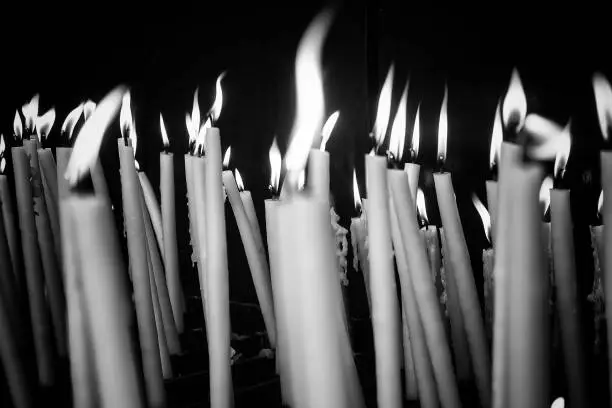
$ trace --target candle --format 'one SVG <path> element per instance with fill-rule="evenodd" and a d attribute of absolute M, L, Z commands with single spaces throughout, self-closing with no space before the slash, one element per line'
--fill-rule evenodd
<path fill-rule="evenodd" d="M 47 148 L 43 149 L 39 148 L 37 153 L 39 157 L 41 179 L 43 186 L 43 191 L 45 198 L 45 202 L 48 213 L 51 230 L 53 234 L 56 254 L 61 255 L 59 218 L 58 201 L 58 187 L 56 173 L 57 175 L 56 165 L 51 150 Z"/>
<path fill-rule="evenodd" d="M 439 399 L 443 407 L 460 407 L 459 393 L 455 376 L 453 372 L 451 355 L 440 313 L 435 288 L 429 272 L 430 268 L 424 244 L 414 215 L 412 199 L 407 181 L 407 175 L 403 172 L 390 172 L 390 186 L 393 203 L 398 219 L 402 241 L 406 252 L 411 254 L 407 256 L 408 266 L 421 321 L 437 387 Z"/>
<path fill-rule="evenodd" d="M 223 183 L 237 223 L 251 273 L 264 320 L 270 343 L 274 349 L 276 342 L 276 328 L 269 271 L 267 262 L 264 253 L 258 249 L 256 242 L 255 235 L 241 199 L 239 189 L 243 189 L 240 173 L 236 170 L 236 180 L 230 170 L 227 170 L 222 173 Z"/>
<path fill-rule="evenodd" d="M 446 244 L 445 249 L 445 260 L 449 261 L 449 265 L 452 269 L 451 273 L 446 273 L 452 286 L 453 281 L 457 288 L 458 300 L 465 327 L 473 370 L 481 404 L 488 407 L 491 403 L 490 364 L 489 352 L 472 269 L 468 251 L 457 207 L 450 173 L 446 172 L 434 173 L 434 180 Z M 448 94 L 446 90 L 440 116 L 438 157 L 443 162 L 446 154 L 447 134 L 447 108 Z"/>
<path fill-rule="evenodd" d="M 122 134 L 128 130 L 132 147 L 125 144 L 123 138 L 118 140 L 123 208 L 132 282 L 134 287 L 134 294 L 144 374 L 146 395 L 148 404 L 153 407 L 164 406 L 166 397 L 163 382 L 158 340 L 155 323 L 147 254 L 147 245 L 141 203 L 139 182 L 135 166 L 134 149 L 137 140 L 133 127 L 130 108 L 130 95 L 127 91 L 123 96 L 120 119 Z"/>
<path fill-rule="evenodd" d="M 593 251 L 594 265 L 594 275 L 592 288 L 592 292 L 589 294 L 588 299 L 593 305 L 593 312 L 595 333 L 594 346 L 594 355 L 601 356 L 603 352 L 602 347 L 604 333 L 603 332 L 604 325 L 601 323 L 605 320 L 604 292 L 602 268 L 604 263 L 603 225 L 590 226 L 591 246 Z M 603 204 L 603 190 L 598 201 L 598 212 L 600 216 Z"/>
<path fill-rule="evenodd" d="M 416 205 L 416 196 L 418 187 L 420 170 L 420 165 L 415 162 L 418 156 L 420 143 L 420 120 L 419 115 L 420 109 L 420 105 L 418 105 L 412 134 L 411 147 L 411 158 L 412 162 L 406 163 L 404 169 L 408 174 L 408 180 L 413 201 Z"/>
<path fill-rule="evenodd" d="M 322 140 L 319 149 L 310 149 L 308 157 L 308 187 L 314 195 L 328 202 L 330 201 L 330 173 L 329 175 L 330 159 L 329 154 L 324 150 L 334 128 L 339 116 L 339 110 L 329 116 L 322 129 Z"/>
<path fill-rule="evenodd" d="M 405 246 L 402 240 L 398 217 L 392 200 L 390 200 L 391 226 L 393 244 L 400 280 L 402 300 L 402 310 L 408 325 L 403 327 L 408 329 L 408 338 L 404 334 L 404 339 L 410 339 L 404 346 L 404 354 L 410 356 L 410 362 L 405 356 L 406 386 L 407 399 L 414 399 L 419 398 L 422 407 L 439 407 L 437 391 L 429 354 L 424 334 L 412 280 L 407 259 L 408 255 L 405 251 Z M 416 374 L 416 378 L 412 379 L 410 375 Z M 412 382 L 416 380 L 416 384 Z"/>
<path fill-rule="evenodd" d="M 17 286 L 18 292 L 25 294 L 22 271 L 22 256 L 19 241 L 19 235 L 16 223 L 18 217 L 13 210 L 13 200 L 7 176 L 3 174 L 6 165 L 4 137 L 0 134 L 0 206 L 10 253 L 10 259 Z"/>
<path fill-rule="evenodd" d="M 173 154 L 168 151 L 169 146 L 169 142 L 162 116 L 160 112 L 160 128 L 165 151 L 160 152 L 160 184 L 161 204 L 164 245 L 162 249 L 164 254 L 165 275 L 176 328 L 179 334 L 183 333 L 184 327 L 184 297 L 180 277 L 178 250 L 176 234 L 175 194 L 174 173 L 174 165 Z"/>
<path fill-rule="evenodd" d="M 421 229 L 421 234 L 426 246 L 429 263 L 431 270 L 431 277 L 435 285 L 436 291 L 440 304 L 440 310 L 443 316 L 447 314 L 445 309 L 446 297 L 444 286 L 442 281 L 441 268 L 441 253 L 437 227 L 434 225 L 426 225 L 429 224 L 423 191 L 419 188 L 416 195 L 416 202 L 417 214 L 424 225 Z"/>
<path fill-rule="evenodd" d="M 503 140 L 503 131 L 501 117 L 501 102 L 497 105 L 492 132 L 490 152 L 490 169 L 492 173 L 493 179 L 485 182 L 487 198 L 487 202 L 490 215 L 492 235 L 494 239 L 496 228 L 497 205 L 498 195 L 498 190 L 497 175 L 496 173 L 500 155 L 501 147 Z"/>
<path fill-rule="evenodd" d="M 189 181 L 192 186 L 192 196 L 190 200 L 190 207 L 193 213 L 192 245 L 194 245 L 194 252 L 197 257 L 197 268 L 204 313 L 205 321 L 208 331 L 208 312 L 209 314 L 207 287 L 208 287 L 207 278 L 207 228 L 206 222 L 207 218 L 206 211 L 199 211 L 196 209 L 206 209 L 206 158 L 202 157 L 191 157 L 188 161 L 191 175 Z"/>
<path fill-rule="evenodd" d="M 97 378 L 100 389 L 102 407 L 140 407 L 144 406 L 139 389 L 139 381 L 137 369 L 137 360 L 131 345 L 130 320 L 129 315 L 130 301 L 127 289 L 121 276 L 124 270 L 121 259 L 120 249 L 117 244 L 111 214 L 103 200 L 92 197 L 68 198 L 66 205 L 70 209 L 65 215 L 73 217 L 73 242 L 64 242 L 65 246 L 78 246 L 77 250 L 81 256 L 81 261 L 87 260 L 88 267 L 81 269 L 83 284 L 83 299 L 88 304 L 84 309 L 88 316 L 87 320 L 91 325 L 92 335 L 95 351 Z"/>
<path fill-rule="evenodd" d="M 139 171 L 138 174 L 146 208 L 150 215 L 152 224 L 159 248 L 164 248 L 163 232 L 162 225 L 162 218 L 159 204 L 152 186 L 144 171 Z M 161 253 L 163 258 L 163 250 Z"/>

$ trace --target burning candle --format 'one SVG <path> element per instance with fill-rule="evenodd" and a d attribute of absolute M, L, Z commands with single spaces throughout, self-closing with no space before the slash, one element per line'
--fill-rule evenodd
<path fill-rule="evenodd" d="M 10 259 L 13 271 L 18 288 L 18 292 L 25 294 L 25 289 L 23 286 L 22 265 L 22 257 L 19 239 L 20 239 L 16 224 L 17 218 L 13 208 L 13 199 L 10 190 L 8 178 L 4 173 L 6 166 L 6 146 L 4 136 L 0 134 L 0 204 L 6 237 L 10 253 Z"/>
<path fill-rule="evenodd" d="M 492 340 L 493 330 L 494 302 L 494 290 L 495 286 L 494 275 L 494 251 L 492 247 L 483 249 L 482 254 L 484 285 L 484 304 L 485 327 L 488 340 Z M 477 196 L 473 193 L 472 201 L 482 221 L 484 230 L 488 243 L 491 244 L 491 239 L 492 225 L 491 218 L 489 213 Z"/>
<path fill-rule="evenodd" d="M 384 156 L 366 155 L 366 181 L 368 196 L 368 232 L 370 279 L 371 311 L 376 359 L 377 395 L 378 405 L 382 407 L 401 407 L 401 382 L 400 371 L 401 359 L 399 355 L 401 351 L 400 311 L 397 299 L 390 224 L 390 218 L 388 201 L 387 160 Z M 381 92 L 374 131 L 374 136 L 378 147 L 385 136 L 389 114 L 393 74 L 393 65 L 389 70 Z M 390 142 L 391 147 L 399 144 Z M 395 152 L 399 154 L 399 149 Z"/>
<path fill-rule="evenodd" d="M 272 297 L 272 291 L 268 266 L 264 252 L 260 251 L 256 242 L 255 233 L 250 222 L 241 198 L 240 192 L 244 191 L 244 187 L 242 179 L 236 168 L 236 179 L 229 170 L 222 171 L 223 183 L 237 223 L 256 291 L 271 346 L 275 349 L 276 341 L 276 327 Z"/>
<path fill-rule="evenodd" d="M 175 195 L 174 172 L 174 160 L 173 153 L 169 151 L 169 141 L 162 116 L 160 112 L 160 129 L 164 148 L 160 155 L 160 183 L 161 203 L 163 234 L 163 246 L 165 273 L 167 285 L 175 323 L 179 334 L 183 332 L 184 328 L 184 323 L 183 319 L 184 311 L 184 297 L 180 277 L 176 231 Z"/>
<path fill-rule="evenodd" d="M 491 402 L 490 361 L 482 317 L 468 251 L 457 207 L 450 172 L 442 172 L 434 173 L 434 179 L 446 244 L 445 251 L 445 258 L 449 261 L 452 277 L 447 272 L 447 278 L 456 284 L 459 304 L 464 323 L 476 384 L 482 406 L 489 406 Z M 447 108 L 448 94 L 446 89 L 441 111 L 438 138 L 438 159 L 443 164 L 446 156 L 447 134 Z"/>
<path fill-rule="evenodd" d="M 312 193 L 325 201 L 330 202 L 330 176 L 329 172 L 330 162 L 329 154 L 325 151 L 327 143 L 335 126 L 339 116 L 339 111 L 336 111 L 329 116 L 322 129 L 322 138 L 319 149 L 311 149 L 308 158 L 308 187 Z"/>
<path fill-rule="evenodd" d="M 503 139 L 503 131 L 501 119 L 501 106 L 499 103 L 496 110 L 492 132 L 490 152 L 490 160 L 489 160 L 492 179 L 485 182 L 486 186 L 487 202 L 490 214 L 492 238 L 489 241 L 493 243 L 496 229 L 497 204 L 498 194 L 497 171 Z"/>

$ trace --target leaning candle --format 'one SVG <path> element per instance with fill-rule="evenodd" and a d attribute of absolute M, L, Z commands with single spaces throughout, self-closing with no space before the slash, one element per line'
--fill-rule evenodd
<path fill-rule="evenodd" d="M 138 174 L 147 210 L 148 210 L 157 240 L 159 248 L 164 248 L 162 221 L 161 210 L 152 186 L 144 171 L 139 171 Z M 161 252 L 163 258 L 163 251 L 162 253 Z"/>
<path fill-rule="evenodd" d="M 197 269 L 201 296 L 206 326 L 208 323 L 208 298 L 207 289 L 208 285 L 207 280 L 207 267 L 206 263 L 207 255 L 207 243 L 206 202 L 206 157 L 190 157 L 188 170 L 191 172 L 190 180 L 192 187 L 192 193 L 190 199 L 190 207 L 193 212 L 193 219 L 190 214 L 190 221 L 193 220 L 192 241 L 192 245 L 194 245 L 194 252 L 197 257 Z M 204 209 L 199 211 L 197 209 Z"/>
<path fill-rule="evenodd" d="M 11 147 L 16 193 L 22 244 L 30 313 L 33 333 L 38 374 L 38 379 L 42 385 L 52 385 L 54 381 L 54 373 L 52 351 L 51 327 L 46 306 L 42 268 L 37 238 L 32 192 L 32 188 L 29 182 L 30 176 L 30 164 L 23 147 Z"/>

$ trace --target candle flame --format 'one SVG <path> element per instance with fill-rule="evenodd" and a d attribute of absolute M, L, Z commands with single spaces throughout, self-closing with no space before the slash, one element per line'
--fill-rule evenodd
<path fill-rule="evenodd" d="M 486 236 L 488 241 L 491 242 L 491 222 L 490 215 L 488 211 L 480 200 L 474 192 L 472 195 L 472 201 L 476 209 L 479 214 L 482 221 Z"/>
<path fill-rule="evenodd" d="M 0 134 L 0 173 L 3 173 L 6 165 L 6 161 L 4 155 L 6 147 L 3 134 Z"/>
<path fill-rule="evenodd" d="M 84 120 L 88 120 L 91 115 L 92 115 L 96 108 L 97 104 L 91 100 L 87 100 L 84 104 L 83 106 L 83 110 Z"/>
<path fill-rule="evenodd" d="M 417 212 L 418 214 L 425 223 L 428 224 L 429 222 L 426 208 L 426 204 L 424 194 L 422 190 L 423 189 L 418 188 L 417 191 L 416 200 Z"/>
<path fill-rule="evenodd" d="M 603 204 L 604 198 L 603 189 L 600 193 L 597 206 L 598 214 L 601 215 L 602 213 Z"/>
<path fill-rule="evenodd" d="M 411 147 L 414 157 L 415 160 L 418 155 L 420 146 L 420 103 L 417 109 L 412 134 Z"/>
<path fill-rule="evenodd" d="M 131 108 L 131 95 L 128 89 L 123 95 L 120 116 L 120 128 L 122 137 L 128 137 L 131 143 L 133 150 L 134 157 L 136 155 L 137 143 L 138 142 L 137 137 L 135 123 L 132 115 Z"/>
<path fill-rule="evenodd" d="M 193 135 L 194 141 L 198 137 L 201 121 L 200 111 L 199 104 L 199 88 L 196 88 L 193 99 L 193 104 L 191 116 L 191 121 L 190 126 L 192 130 L 194 137 Z"/>
<path fill-rule="evenodd" d="M 35 94 L 30 101 L 22 106 L 22 112 L 24 116 L 25 121 L 26 129 L 32 132 L 34 131 L 35 121 L 38 116 L 39 100 L 39 94 Z"/>
<path fill-rule="evenodd" d="M 543 209 L 543 215 L 545 215 L 550 205 L 550 191 L 553 187 L 553 179 L 551 176 L 547 176 L 542 182 L 539 194 L 539 198 L 540 204 Z"/>
<path fill-rule="evenodd" d="M 325 151 L 326 145 L 329 139 L 339 117 L 340 112 L 335 110 L 329 117 L 326 121 L 323 127 L 322 132 L 322 140 L 320 146 L 320 151 Z"/>
<path fill-rule="evenodd" d="M 408 84 L 406 84 L 402 94 L 396 114 L 392 125 L 389 145 L 389 149 L 397 161 L 401 161 L 403 155 L 406 132 L 407 97 L 408 93 Z"/>
<path fill-rule="evenodd" d="M 606 78 L 600 73 L 596 73 L 593 77 L 593 85 L 599 122 L 602 134 L 605 140 L 608 140 L 609 136 L 610 128 L 612 125 L 612 87 Z"/>
<path fill-rule="evenodd" d="M 381 90 L 378 103 L 376 117 L 373 131 L 373 135 L 377 146 L 381 145 L 385 137 L 387 131 L 391 108 L 392 94 L 394 71 L 394 65 L 391 64 Z"/>
<path fill-rule="evenodd" d="M 554 175 L 561 178 L 564 176 L 568 159 L 570 154 L 571 148 L 571 142 L 570 125 L 568 124 L 563 130 L 559 137 L 558 145 L 558 149 L 556 154 L 554 166 Z"/>
<path fill-rule="evenodd" d="M 47 138 L 53 125 L 55 121 L 56 115 L 55 109 L 51 107 L 51 109 L 41 116 L 37 117 L 35 124 L 38 137 L 39 141 L 42 141 L 42 137 Z"/>
<path fill-rule="evenodd" d="M 226 151 L 223 157 L 223 163 L 222 161 L 223 168 L 228 168 L 229 166 L 230 159 L 231 155 L 231 145 Z"/>
<path fill-rule="evenodd" d="M 271 172 L 270 185 L 274 192 L 277 192 L 279 187 L 282 162 L 280 151 L 277 144 L 276 138 L 274 138 L 273 142 L 269 150 L 269 159 Z"/>
<path fill-rule="evenodd" d="M 571 144 L 570 124 L 568 123 L 564 128 L 552 121 L 536 114 L 529 114 L 525 121 L 525 129 L 529 134 L 533 142 L 529 146 L 529 156 L 536 160 L 550 160 L 557 157 L 560 152 L 564 155 L 565 163 L 562 156 L 560 161 L 555 166 L 555 176 L 560 175 L 556 172 L 565 167 Z"/>
<path fill-rule="evenodd" d="M 123 95 L 127 92 L 127 88 L 123 86 L 118 86 L 103 98 L 99 105 L 99 107 L 85 123 L 81 129 L 77 138 L 66 170 L 65 177 L 72 185 L 76 184 L 83 176 L 87 174 L 97 159 L 100 147 L 106 130 L 116 115 L 122 103 Z"/>
<path fill-rule="evenodd" d="M 212 107 L 210 111 L 210 115 L 212 118 L 212 122 L 215 123 L 219 118 L 221 113 L 223 102 L 223 94 L 221 84 L 222 79 L 226 76 L 226 70 L 217 77 L 215 85 L 215 98 Z"/>
<path fill-rule="evenodd" d="M 445 91 L 440 113 L 438 132 L 438 147 L 437 154 L 440 161 L 444 162 L 446 158 L 447 147 L 448 121 L 447 109 L 448 99 L 448 89 L 445 85 Z"/>
<path fill-rule="evenodd" d="M 185 118 L 186 120 L 186 128 L 188 133 L 189 141 L 189 145 L 190 145 L 195 142 L 197 135 L 197 134 L 193 132 L 191 117 L 189 113 L 187 113 Z"/>
<path fill-rule="evenodd" d="M 297 190 L 300 191 L 304 189 L 305 183 L 305 179 L 306 173 L 305 175 L 305 170 L 302 170 L 299 174 L 298 178 L 297 179 Z"/>
<path fill-rule="evenodd" d="M 237 170 L 239 169 L 235 169 L 235 177 L 238 189 L 240 190 L 238 191 L 244 191 L 245 189 L 243 180 L 239 171 Z"/>
<path fill-rule="evenodd" d="M 77 123 L 83 112 L 84 107 L 84 103 L 80 103 L 77 107 L 72 110 L 66 117 L 61 127 L 61 133 L 67 135 L 68 139 L 72 139 L 74 129 Z"/>
<path fill-rule="evenodd" d="M 23 128 L 20 116 L 18 111 L 16 111 L 13 123 L 13 132 L 15 137 L 16 137 L 20 140 L 22 139 L 23 129 Z"/>
<path fill-rule="evenodd" d="M 524 124 L 527 111 L 527 101 L 519 74 L 516 68 L 513 71 L 509 87 L 502 105 L 502 115 L 505 126 L 508 127 L 512 124 L 517 129 L 521 129 Z"/>
<path fill-rule="evenodd" d="M 565 401 L 563 397 L 559 397 L 555 399 L 551 405 L 551 408 L 565 408 Z"/>
<path fill-rule="evenodd" d="M 303 35 L 297 50 L 295 66 L 295 72 L 297 103 L 297 109 L 291 134 L 289 147 L 286 155 L 287 179 L 290 186 L 298 186 L 298 180 L 306 164 L 309 150 L 314 138 L 319 131 L 324 113 L 324 100 L 321 63 L 323 45 L 330 28 L 333 14 L 329 11 L 323 11 L 313 20 Z"/>
<path fill-rule="evenodd" d="M 353 174 L 353 194 L 354 204 L 356 209 L 360 209 L 362 205 L 361 197 L 360 195 L 359 188 L 356 175 L 356 171 L 354 169 Z"/>
<path fill-rule="evenodd" d="M 212 126 L 210 117 L 208 117 L 206 121 L 200 127 L 197 133 L 196 142 L 196 151 L 199 152 L 204 152 L 206 149 L 206 133 L 207 129 L 211 128 Z"/>
<path fill-rule="evenodd" d="M 499 161 L 501 147 L 503 140 L 503 132 L 501 116 L 501 107 L 499 102 L 496 109 L 496 110 L 493 128 L 492 131 L 490 151 L 490 168 L 493 168 Z"/>
<path fill-rule="evenodd" d="M 169 141 L 165 125 L 162 114 L 160 112 L 160 129 L 162 140 L 162 142 L 165 150 L 169 147 Z"/>

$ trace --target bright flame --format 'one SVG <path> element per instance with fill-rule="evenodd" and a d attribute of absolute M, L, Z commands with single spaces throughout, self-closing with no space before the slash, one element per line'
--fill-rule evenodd
<path fill-rule="evenodd" d="M 239 171 L 237 170 L 239 169 L 235 169 L 235 177 L 238 189 L 240 190 L 238 191 L 244 191 L 245 189 L 243 180 Z"/>
<path fill-rule="evenodd" d="M 34 131 L 35 121 L 38 116 L 39 100 L 39 94 L 35 94 L 30 101 L 22 106 L 22 112 L 24 116 L 26 127 L 29 131 Z"/>
<path fill-rule="evenodd" d="M 96 108 L 97 104 L 91 100 L 87 100 L 84 104 L 83 109 L 83 113 L 85 121 L 86 120 L 92 115 Z"/>
<path fill-rule="evenodd" d="M 306 174 L 305 175 L 305 170 L 302 170 L 299 175 L 297 181 L 297 187 L 298 191 L 300 191 L 304 189 L 305 182 L 305 178 Z"/>
<path fill-rule="evenodd" d="M 197 133 L 196 142 L 195 147 L 196 145 L 196 151 L 201 151 L 199 150 L 205 151 L 206 147 L 206 133 L 207 129 L 211 128 L 212 124 L 211 123 L 210 116 L 205 122 L 199 129 Z"/>
<path fill-rule="evenodd" d="M 277 144 L 276 138 L 274 138 L 271 148 L 269 150 L 269 159 L 271 171 L 270 185 L 275 192 L 278 191 L 280 181 L 280 177 L 282 162 L 280 151 Z"/>
<path fill-rule="evenodd" d="M 123 95 L 121 108 L 120 115 L 120 123 L 121 135 L 125 138 L 127 131 L 127 136 L 131 142 L 132 147 L 134 156 L 136 155 L 137 143 L 138 141 L 134 119 L 133 120 L 131 109 L 131 96 L 129 91 L 126 91 Z"/>
<path fill-rule="evenodd" d="M 166 150 L 169 146 L 169 141 L 165 125 L 162 114 L 160 112 L 160 129 L 162 140 L 163 145 Z"/>
<path fill-rule="evenodd" d="M 543 214 L 546 214 L 550 205 L 550 191 L 553 187 L 554 183 L 553 184 L 553 179 L 551 176 L 547 176 L 542 182 L 539 194 L 539 198 L 540 204 L 543 208 Z"/>
<path fill-rule="evenodd" d="M 602 211 L 604 198 L 603 191 L 603 189 L 600 193 L 600 195 L 598 201 L 598 214 L 600 214 L 601 216 Z"/>
<path fill-rule="evenodd" d="M 426 207 L 426 204 L 424 194 L 422 190 L 423 189 L 418 188 L 416 197 L 416 201 L 417 211 L 422 220 L 427 224 L 429 223 Z"/>
<path fill-rule="evenodd" d="M 0 134 L 0 156 L 4 156 L 3 155 L 5 151 L 6 147 L 3 134 Z"/>
<path fill-rule="evenodd" d="M 420 103 L 417 109 L 412 134 L 411 147 L 414 157 L 415 160 L 418 155 L 420 146 Z"/>
<path fill-rule="evenodd" d="M 448 89 L 445 85 L 445 91 L 440 113 L 438 132 L 438 146 L 437 155 L 438 159 L 444 162 L 446 158 L 447 146 L 448 122 L 447 108 L 448 100 Z"/>
<path fill-rule="evenodd" d="M 13 132 L 15 136 L 21 140 L 23 132 L 23 128 L 20 116 L 18 111 L 16 111 L 15 114 L 13 125 Z"/>
<path fill-rule="evenodd" d="M 191 116 L 188 112 L 186 115 L 186 128 L 188 133 L 189 139 L 189 145 L 190 145 L 195 142 L 197 135 L 197 133 L 195 133 L 194 134 L 191 120 Z"/>
<path fill-rule="evenodd" d="M 567 152 L 568 156 L 571 143 L 570 124 L 568 123 L 564 128 L 550 120 L 535 114 L 529 114 L 525 121 L 525 129 L 529 134 L 533 142 L 528 145 L 528 152 L 530 157 L 537 160 L 550 160 L 556 157 L 559 152 Z M 559 163 L 564 167 L 565 163 Z"/>
<path fill-rule="evenodd" d="M 228 168 L 231 156 L 231 145 L 226 151 L 223 157 L 223 163 L 222 161 L 223 168 Z"/>
<path fill-rule="evenodd" d="M 305 168 L 310 147 L 314 138 L 320 130 L 324 112 L 324 101 L 321 62 L 323 44 L 332 22 L 332 13 L 328 11 L 323 11 L 313 20 L 302 37 L 296 55 L 295 72 L 297 103 L 297 109 L 291 134 L 289 147 L 285 158 L 287 170 L 287 180 L 290 186 L 298 186 L 300 174 Z"/>
<path fill-rule="evenodd" d="M 322 140 L 320 146 L 320 151 L 324 151 L 326 147 L 326 143 L 327 143 L 339 117 L 340 111 L 336 111 L 331 114 L 325 123 L 322 130 Z"/>
<path fill-rule="evenodd" d="M 510 83 L 502 107 L 502 115 L 506 128 L 510 125 L 511 119 L 518 120 L 516 127 L 517 130 L 522 128 L 524 124 L 527 111 L 527 102 L 520 77 L 516 67 L 513 71 Z"/>
<path fill-rule="evenodd" d="M 554 166 L 554 173 L 555 177 L 563 177 L 564 175 L 568 159 L 570 154 L 571 148 L 571 142 L 570 125 L 568 124 L 563 130 L 559 137 L 558 145 L 558 149 L 556 154 Z"/>
<path fill-rule="evenodd" d="M 599 122 L 602 134 L 605 140 L 608 140 L 610 127 L 612 126 L 612 87 L 606 78 L 600 73 L 596 73 L 593 77 L 593 85 Z"/>
<path fill-rule="evenodd" d="M 191 127 L 194 137 L 194 139 L 198 137 L 198 135 L 201 123 L 199 103 L 199 88 L 196 88 L 194 94 L 192 111 L 191 116 L 191 122 L 189 126 Z"/>
<path fill-rule="evenodd" d="M 116 115 L 122 102 L 123 95 L 127 92 L 127 88 L 123 86 L 119 86 L 106 95 L 88 121 L 83 125 L 75 142 L 73 150 L 65 174 L 65 178 L 73 185 L 79 181 L 82 177 L 88 173 L 98 157 L 99 150 L 106 130 L 109 125 Z"/>
<path fill-rule="evenodd" d="M 565 408 L 565 401 L 563 397 L 559 397 L 555 399 L 551 405 L 551 408 Z"/>
<path fill-rule="evenodd" d="M 46 140 L 55 121 L 56 115 L 55 109 L 53 108 L 41 116 L 37 117 L 35 124 L 36 124 L 36 130 L 40 142 L 43 135 Z"/>
<path fill-rule="evenodd" d="M 222 79 L 226 76 L 226 71 L 223 71 L 217 78 L 215 86 L 215 99 L 211 108 L 210 115 L 212 118 L 212 122 L 215 123 L 219 118 L 221 113 L 223 102 L 223 94 L 221 84 Z"/>
<path fill-rule="evenodd" d="M 380 94 L 378 103 L 376 116 L 373 133 L 377 146 L 381 145 L 386 134 L 390 116 L 394 71 L 394 65 L 392 64 L 389 69 Z"/>
<path fill-rule="evenodd" d="M 389 145 L 389 149 L 393 154 L 397 161 L 401 161 L 403 154 L 406 135 L 406 122 L 407 106 L 408 84 L 406 84 L 401 97 L 396 115 L 392 125 Z"/>
<path fill-rule="evenodd" d="M 491 221 L 489 213 L 483 204 L 473 192 L 472 197 L 472 201 L 475 207 L 481 218 L 487 239 L 490 243 L 492 238 L 490 237 L 491 231 Z"/>
<path fill-rule="evenodd" d="M 495 164 L 499 162 L 500 153 L 501 147 L 503 140 L 503 131 L 501 117 L 501 108 L 499 102 L 496 109 L 494 122 L 491 139 L 490 154 L 490 168 L 493 168 Z"/>
<path fill-rule="evenodd" d="M 84 109 L 84 103 L 81 103 L 67 115 L 62 125 L 61 129 L 61 133 L 67 135 L 68 139 L 72 139 L 74 128 L 82 114 Z"/>
<path fill-rule="evenodd" d="M 355 208 L 357 209 L 361 208 L 362 203 L 358 184 L 356 175 L 356 171 L 354 169 L 353 176 L 353 195 Z"/>

